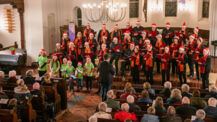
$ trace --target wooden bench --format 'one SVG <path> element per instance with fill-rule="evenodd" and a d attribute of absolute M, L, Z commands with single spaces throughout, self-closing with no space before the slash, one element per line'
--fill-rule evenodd
<path fill-rule="evenodd" d="M 14 110 L 4 109 L 0 109 L 0 121 L 3 122 L 18 122 L 18 118 L 15 110 L 13 109 Z"/>

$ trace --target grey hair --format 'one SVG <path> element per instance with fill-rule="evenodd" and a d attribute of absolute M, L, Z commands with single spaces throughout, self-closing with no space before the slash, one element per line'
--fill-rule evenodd
<path fill-rule="evenodd" d="M 199 109 L 198 111 L 197 109 L 196 116 L 197 118 L 204 119 L 206 115 L 205 111 L 203 109 Z"/>
<path fill-rule="evenodd" d="M 11 70 L 10 72 L 9 70 L 9 77 L 13 77 L 16 76 L 16 71 L 15 70 Z"/>
<path fill-rule="evenodd" d="M 131 104 L 134 103 L 134 97 L 132 95 L 128 95 L 127 98 L 127 102 Z"/>
<path fill-rule="evenodd" d="M 128 103 L 124 103 L 121 105 L 121 109 L 124 111 L 128 112 L 129 110 L 129 104 Z"/>

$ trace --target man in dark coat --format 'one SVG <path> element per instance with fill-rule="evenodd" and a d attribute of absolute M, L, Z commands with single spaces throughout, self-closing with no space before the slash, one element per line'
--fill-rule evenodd
<path fill-rule="evenodd" d="M 100 82 L 102 86 L 101 85 L 102 89 L 102 101 L 105 101 L 106 100 L 106 96 L 107 92 L 111 89 L 112 82 L 113 80 L 113 76 L 115 72 L 113 67 L 112 64 L 109 63 L 110 59 L 110 56 L 106 54 L 104 56 L 104 61 L 101 63 L 100 64 L 98 68 L 99 76 L 99 82 Z"/>
<path fill-rule="evenodd" d="M 181 105 L 177 107 L 176 108 L 176 112 L 177 114 L 186 115 L 195 115 L 196 111 L 196 108 L 190 105 L 190 101 L 188 97 L 184 97 L 182 100 L 182 105 Z"/>
<path fill-rule="evenodd" d="M 166 44 L 167 45 L 171 45 L 174 34 L 174 32 L 170 27 L 170 23 L 168 22 L 166 23 L 166 27 L 167 28 L 163 29 L 162 36 L 163 34 L 163 39 Z"/>
<path fill-rule="evenodd" d="M 208 106 L 204 108 L 204 110 L 206 113 L 206 117 L 215 118 L 217 118 L 217 109 L 216 104 L 217 106 L 217 100 L 214 98 L 209 98 L 208 102 Z"/>
<path fill-rule="evenodd" d="M 26 73 L 26 75 L 23 80 L 24 80 L 25 84 L 34 84 L 35 82 L 35 78 L 31 75 L 33 75 L 33 70 L 28 70 Z"/>

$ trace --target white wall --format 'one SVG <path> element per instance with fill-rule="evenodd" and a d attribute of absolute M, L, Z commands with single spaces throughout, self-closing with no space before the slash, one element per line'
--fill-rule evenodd
<path fill-rule="evenodd" d="M 0 43 L 2 43 L 4 47 L 10 46 L 13 45 L 15 41 L 16 41 L 19 47 L 21 47 L 20 34 L 20 25 L 19 12 L 18 14 L 17 9 L 11 9 L 13 10 L 12 14 L 13 12 L 14 22 L 14 31 L 11 33 L 10 34 L 5 26 L 6 24 L 5 11 L 6 13 L 5 9 L 8 8 L 12 8 L 12 6 L 8 4 L 1 4 L 0 7 Z"/>

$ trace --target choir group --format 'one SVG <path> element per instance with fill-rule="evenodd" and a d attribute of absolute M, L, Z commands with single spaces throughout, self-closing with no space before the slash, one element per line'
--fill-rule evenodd
<path fill-rule="evenodd" d="M 61 41 L 56 44 L 56 49 L 52 56 L 52 59 L 49 64 L 51 75 L 55 77 L 65 77 L 71 80 L 75 78 L 77 79 L 77 86 L 81 91 L 83 87 L 83 78 L 85 78 L 87 89 L 89 92 L 92 88 L 92 78 L 99 76 L 93 73 L 98 71 L 94 69 L 103 61 L 103 54 L 111 54 L 110 64 L 115 63 L 115 75 L 120 75 L 124 77 L 126 68 L 129 67 L 134 83 L 139 83 L 140 76 L 140 72 L 144 72 L 147 81 L 153 84 L 153 70 L 156 65 L 157 73 L 161 73 L 162 77 L 162 86 L 165 81 L 170 81 L 170 75 L 178 74 L 179 78 L 180 84 L 186 83 L 186 77 L 194 78 L 194 71 L 196 71 L 196 78 L 198 81 L 202 80 L 204 89 L 209 87 L 209 74 L 211 67 L 211 59 L 209 55 L 209 48 L 205 48 L 203 44 L 204 40 L 199 33 L 199 28 L 195 27 L 193 32 L 189 34 L 186 30 L 186 25 L 184 22 L 179 32 L 175 32 L 169 27 L 171 26 L 169 22 L 166 23 L 166 26 L 161 33 L 158 32 L 156 24 L 152 24 L 152 27 L 150 31 L 146 30 L 140 23 L 140 21 L 136 21 L 136 26 L 132 28 L 132 27 L 128 21 L 126 29 L 119 29 L 118 24 L 115 25 L 113 30 L 110 33 L 106 28 L 106 24 L 102 24 L 102 29 L 98 32 L 98 36 L 96 36 L 96 32 L 88 24 L 83 32 L 77 32 L 76 39 L 74 40 L 70 40 L 67 32 L 64 32 Z M 41 76 L 45 74 L 47 70 L 47 64 L 48 60 L 46 55 L 46 51 L 42 49 L 37 59 L 39 74 Z M 188 76 L 186 73 L 187 63 L 190 70 Z M 121 69 L 119 70 L 119 62 L 121 62 Z M 70 85 L 72 90 L 74 85 Z"/>

